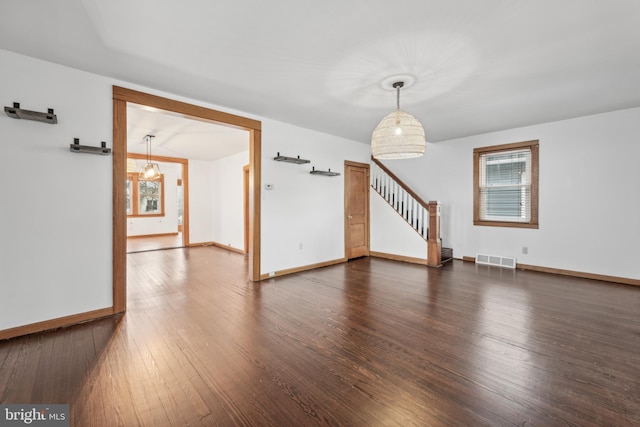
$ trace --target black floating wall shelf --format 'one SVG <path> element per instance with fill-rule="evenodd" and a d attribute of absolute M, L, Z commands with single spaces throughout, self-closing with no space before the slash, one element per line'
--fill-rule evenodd
<path fill-rule="evenodd" d="M 33 111 L 21 109 L 19 103 L 13 102 L 13 107 L 9 107 L 5 106 L 4 109 L 5 113 L 10 117 L 18 119 L 24 119 L 42 122 L 52 124 L 57 124 L 57 117 L 55 113 L 54 115 L 54 110 L 50 108 L 47 113 Z"/>
<path fill-rule="evenodd" d="M 276 157 L 273 158 L 273 160 L 278 161 L 291 163 L 300 164 L 310 163 L 310 160 L 302 159 L 298 155 L 297 158 L 284 156 L 281 156 L 279 152 L 278 152 Z"/>
<path fill-rule="evenodd" d="M 79 144 L 79 138 L 74 138 L 74 143 L 70 145 L 70 151 L 76 153 L 96 154 L 101 155 L 107 155 L 111 154 L 111 149 L 106 147 L 106 142 L 101 142 L 101 147 L 85 146 Z"/>
<path fill-rule="evenodd" d="M 329 168 L 328 171 L 315 170 L 315 167 L 312 167 L 312 169 L 310 172 L 310 174 L 327 176 L 338 176 L 341 174 L 337 172 L 332 172 Z"/>

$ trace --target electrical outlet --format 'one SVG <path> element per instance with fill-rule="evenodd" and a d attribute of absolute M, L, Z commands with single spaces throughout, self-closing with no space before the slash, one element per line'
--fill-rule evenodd
<path fill-rule="evenodd" d="M 302 250 L 303 248 L 303 244 L 301 241 L 299 244 L 299 249 Z"/>
<path fill-rule="evenodd" d="M 528 254 L 528 247 L 524 246 L 523 248 L 522 246 L 522 253 L 524 254 Z"/>

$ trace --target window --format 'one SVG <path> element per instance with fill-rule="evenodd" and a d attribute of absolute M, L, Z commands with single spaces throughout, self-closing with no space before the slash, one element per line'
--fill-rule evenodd
<path fill-rule="evenodd" d="M 474 225 L 534 228 L 538 228 L 538 157 L 539 145 L 537 140 L 474 149 Z"/>
<path fill-rule="evenodd" d="M 164 216 L 164 177 L 162 174 L 159 180 L 146 180 L 138 177 L 139 173 L 128 173 L 125 190 L 126 198 L 126 211 L 128 216 Z"/>

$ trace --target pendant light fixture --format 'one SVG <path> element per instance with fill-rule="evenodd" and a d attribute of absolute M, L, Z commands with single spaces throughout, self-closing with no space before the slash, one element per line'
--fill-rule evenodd
<path fill-rule="evenodd" d="M 425 133 L 420 121 L 410 114 L 400 110 L 400 88 L 404 87 L 404 82 L 400 81 L 392 83 L 397 92 L 397 110 L 391 113 L 382 119 L 373 131 L 371 143 L 373 157 L 377 159 L 403 159 L 419 157 L 423 155 L 425 150 Z"/>
<path fill-rule="evenodd" d="M 161 174 L 159 168 L 159 164 L 151 162 L 151 141 L 156 136 L 152 135 L 146 135 L 145 140 L 147 144 L 147 162 L 142 172 L 140 172 L 139 177 L 140 179 L 149 180 L 156 180 L 160 178 Z"/>

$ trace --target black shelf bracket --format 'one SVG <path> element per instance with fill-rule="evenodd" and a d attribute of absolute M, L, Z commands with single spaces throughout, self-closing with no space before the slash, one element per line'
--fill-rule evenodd
<path fill-rule="evenodd" d="M 329 176 L 338 176 L 341 174 L 337 172 L 332 172 L 329 168 L 328 171 L 316 170 L 315 171 L 315 167 L 312 167 L 312 169 L 310 172 L 310 174 L 316 175 Z"/>
<path fill-rule="evenodd" d="M 281 156 L 279 152 L 278 152 L 276 157 L 273 158 L 273 160 L 278 161 L 292 163 L 297 164 L 301 164 L 310 163 L 310 160 L 302 159 L 298 155 L 295 159 L 294 157 Z"/>
<path fill-rule="evenodd" d="M 70 145 L 70 151 L 76 153 L 96 154 L 101 155 L 107 155 L 111 154 L 111 149 L 106 147 L 106 142 L 102 141 L 101 143 L 101 147 L 87 146 L 79 144 L 79 138 L 74 138 L 74 143 Z"/>
<path fill-rule="evenodd" d="M 49 108 L 47 113 L 33 111 L 21 109 L 19 103 L 13 102 L 13 107 L 9 107 L 5 106 L 4 109 L 5 112 L 9 117 L 17 119 L 24 119 L 42 122 L 52 124 L 57 124 L 57 117 L 54 113 L 54 109 Z"/>

